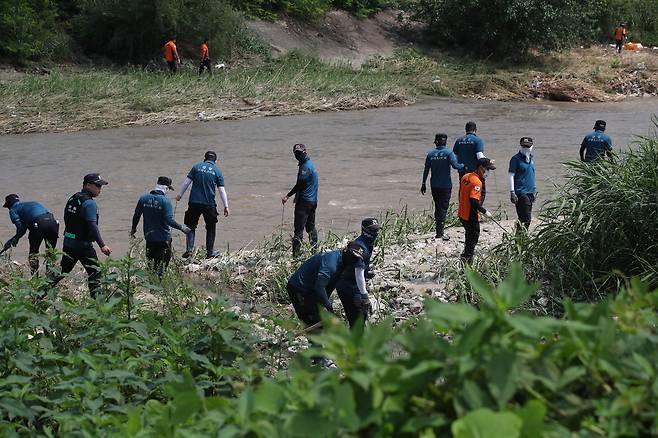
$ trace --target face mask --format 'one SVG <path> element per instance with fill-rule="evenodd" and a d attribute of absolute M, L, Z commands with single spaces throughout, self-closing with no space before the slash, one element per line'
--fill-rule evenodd
<path fill-rule="evenodd" d="M 156 184 L 156 185 L 154 190 L 163 192 L 166 195 L 169 190 L 169 188 L 167 186 L 161 185 Z"/>
<path fill-rule="evenodd" d="M 525 156 L 526 162 L 529 162 L 530 160 L 530 156 L 533 149 L 533 146 L 529 147 L 525 147 L 521 146 L 519 150 L 519 152 L 523 155 Z"/>

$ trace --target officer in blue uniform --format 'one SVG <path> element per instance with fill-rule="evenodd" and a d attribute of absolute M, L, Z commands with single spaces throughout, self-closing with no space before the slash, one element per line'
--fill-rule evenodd
<path fill-rule="evenodd" d="M 508 174 L 510 186 L 510 200 L 516 207 L 518 222 L 527 230 L 531 222 L 532 208 L 535 201 L 536 186 L 535 183 L 535 162 L 532 154 L 533 146 L 533 139 L 529 137 L 521 137 L 519 152 L 512 157 L 510 161 Z"/>
<path fill-rule="evenodd" d="M 370 312 L 370 308 L 368 292 L 366 286 L 366 279 L 370 279 L 374 277 L 374 273 L 370 268 L 370 260 L 373 253 L 375 243 L 380 227 L 379 223 L 376 218 L 365 218 L 361 224 L 361 235 L 353 241 L 363 249 L 363 259 L 355 261 L 354 268 L 345 269 L 339 279 L 336 285 L 336 290 L 343 306 L 350 328 L 353 328 L 358 320 L 362 325 L 367 319 Z"/>
<path fill-rule="evenodd" d="M 98 266 L 98 258 L 93 246 L 94 241 L 98 245 L 102 253 L 108 256 L 113 252 L 110 247 L 106 245 L 101 236 L 98 226 L 99 217 L 97 204 L 94 199 L 100 195 L 102 187 L 108 184 L 98 173 L 91 173 L 84 177 L 82 190 L 69 198 L 65 207 L 64 214 L 65 225 L 63 247 L 64 254 L 61 263 L 61 274 L 54 279 L 54 284 L 58 283 L 64 275 L 70 273 L 79 260 L 87 272 L 90 295 L 95 298 L 100 287 L 100 281 L 101 273 Z"/>
<path fill-rule="evenodd" d="M 299 256 L 304 230 L 309 234 L 310 241 L 313 247 L 317 246 L 318 236 L 315 224 L 316 220 L 316 212 L 318 200 L 318 174 L 314 164 L 307 154 L 306 146 L 303 144 L 295 144 L 293 147 L 293 153 L 298 162 L 299 167 L 298 171 L 296 184 L 287 195 L 282 198 L 282 204 L 286 203 L 290 196 L 295 195 L 294 201 L 295 205 L 294 218 L 294 235 L 292 244 L 293 256 Z"/>
<path fill-rule="evenodd" d="M 160 175 L 154 188 L 151 192 L 143 194 L 139 199 L 135 208 L 130 234 L 133 238 L 142 215 L 144 216 L 143 229 L 146 242 L 146 258 L 150 267 L 161 278 L 171 259 L 172 254 L 171 243 L 171 226 L 187 234 L 191 231 L 187 226 L 179 224 L 175 220 L 171 203 L 165 194 L 170 190 L 174 191 L 171 178 Z"/>
<path fill-rule="evenodd" d="M 485 145 L 483 140 L 476 135 L 477 127 L 475 122 L 470 121 L 466 123 L 465 128 L 466 134 L 458 138 L 455 142 L 453 148 L 453 152 L 456 156 L 459 163 L 463 164 L 464 168 L 459 172 L 460 178 L 465 174 L 476 171 L 478 159 L 485 158 L 484 151 Z"/>
<path fill-rule="evenodd" d="M 593 132 L 589 134 L 583 139 L 579 153 L 581 161 L 586 162 L 590 162 L 595 161 L 606 156 L 610 157 L 611 155 L 613 144 L 611 137 L 604 132 L 606 128 L 606 122 L 603 120 L 597 120 L 595 123 Z"/>
<path fill-rule="evenodd" d="M 435 148 L 430 151 L 426 157 L 421 187 L 420 191 L 423 196 L 426 192 L 426 179 L 431 169 L 431 191 L 435 209 L 434 213 L 436 230 L 436 238 L 441 238 L 446 241 L 449 240 L 449 236 L 444 234 L 444 225 L 450 201 L 452 188 L 452 184 L 450 168 L 462 171 L 466 166 L 458 162 L 455 153 L 447 149 L 447 135 L 443 133 L 435 134 Z"/>
<path fill-rule="evenodd" d="M 230 213 L 228 204 L 228 200 L 224 185 L 224 178 L 222 172 L 216 164 L 217 154 L 213 151 L 207 151 L 204 156 L 204 160 L 194 165 L 181 185 L 180 193 L 175 199 L 180 201 L 187 188 L 192 185 L 189 197 L 188 208 L 184 217 L 184 224 L 191 229 L 186 238 L 186 250 L 182 257 L 186 258 L 192 255 L 195 242 L 195 230 L 202 215 L 206 226 L 206 254 L 208 258 L 217 256 L 218 252 L 213 249 L 216 235 L 216 228 L 219 214 L 217 210 L 215 196 L 218 188 L 224 209 L 224 216 L 228 217 Z"/>
<path fill-rule="evenodd" d="M 3 206 L 9 210 L 10 219 L 16 228 L 16 234 L 6 242 L 3 248 L 3 252 L 17 245 L 21 237 L 29 230 L 28 238 L 29 244 L 29 252 L 28 261 L 32 275 L 37 274 L 39 269 L 39 261 L 38 254 L 40 250 L 41 243 L 45 241 L 47 249 L 55 249 L 58 238 L 59 224 L 51 213 L 44 206 L 37 202 L 31 201 L 20 201 L 18 194 L 10 194 L 5 197 L 5 202 Z M 46 257 L 46 270 L 49 275 L 52 267 L 52 257 Z"/>
<path fill-rule="evenodd" d="M 477 134 L 477 126 L 475 122 L 470 121 L 465 124 L 466 134 L 456 140 L 453 149 L 459 163 L 464 164 L 464 168 L 459 171 L 460 180 L 465 174 L 477 171 L 477 164 L 479 159 L 486 158 L 484 153 L 485 145 L 484 141 Z M 481 193 L 481 201 L 483 204 L 486 197 L 486 182 L 483 181 Z M 491 164 L 495 164 L 495 160 L 491 160 Z"/>
<path fill-rule="evenodd" d="M 325 252 L 314 255 L 302 264 L 290 277 L 286 287 L 296 314 L 307 326 L 312 326 L 320 321 L 319 305 L 333 314 L 333 307 L 330 300 L 330 296 L 344 270 L 353 268 L 356 263 L 363 264 L 364 248 L 355 242 L 349 242 L 344 249 Z"/>

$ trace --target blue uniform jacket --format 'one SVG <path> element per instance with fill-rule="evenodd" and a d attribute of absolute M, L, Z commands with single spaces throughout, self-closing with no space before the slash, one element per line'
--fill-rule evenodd
<path fill-rule="evenodd" d="M 150 242 L 165 242 L 171 239 L 171 227 L 180 230 L 184 227 L 175 221 L 172 206 L 170 201 L 162 191 L 153 190 L 149 193 L 146 193 L 141 196 L 136 205 L 133 218 L 133 230 L 135 229 L 142 215 L 144 216 L 143 228 L 145 239 Z"/>
<path fill-rule="evenodd" d="M 465 166 L 465 172 L 472 172 L 476 170 L 477 160 L 477 152 L 484 152 L 484 141 L 474 133 L 470 133 L 458 138 L 454 143 L 453 151 L 457 157 L 458 161 Z"/>
<path fill-rule="evenodd" d="M 450 167 L 461 171 L 465 166 L 459 163 L 455 154 L 447 149 L 444 145 L 433 149 L 427 153 L 422 181 L 424 185 L 431 168 L 431 174 L 430 183 L 432 188 L 448 189 L 452 188 L 452 183 L 450 171 Z"/>
<path fill-rule="evenodd" d="M 363 267 L 366 273 L 370 270 L 370 261 L 372 254 L 374 242 L 373 238 L 361 234 L 358 238 L 353 241 L 358 244 L 364 249 L 363 256 L 363 261 L 357 261 L 352 268 L 352 266 L 344 270 L 336 285 L 336 289 L 340 293 L 350 292 L 355 295 L 360 293 L 360 292 L 356 283 L 355 272 L 355 268 Z"/>
<path fill-rule="evenodd" d="M 292 286 L 310 296 L 314 296 L 325 308 L 331 309 L 331 304 L 329 297 L 334 289 L 337 281 L 343 270 L 342 250 L 335 250 L 314 255 L 301 265 L 289 279 L 288 283 Z"/>
<path fill-rule="evenodd" d="M 195 164 L 190 171 L 187 176 L 192 182 L 192 186 L 189 197 L 189 203 L 194 203 L 206 205 L 216 205 L 215 197 L 216 191 L 216 187 L 224 187 L 224 178 L 222 173 L 218 166 L 211 160 L 207 160 L 202 162 Z"/>
<path fill-rule="evenodd" d="M 518 195 L 534 194 L 536 190 L 535 179 L 535 162 L 532 153 L 530 156 L 530 162 L 526 162 L 524 155 L 519 152 L 511 158 L 509 166 L 509 172 L 514 174 L 514 192 Z"/>
<path fill-rule="evenodd" d="M 16 233 L 15 237 L 17 241 L 19 239 L 25 234 L 28 229 L 29 225 L 34 223 L 37 217 L 50 212 L 38 202 L 30 201 L 23 202 L 19 201 L 14 204 L 9 211 L 10 218 L 16 229 Z"/>
<path fill-rule="evenodd" d="M 82 218 L 87 222 L 93 222 L 97 223 L 98 219 L 98 208 L 97 204 L 94 199 L 88 199 L 80 205 L 80 209 Z M 70 248 L 81 248 L 88 247 L 92 245 L 92 241 L 88 241 L 83 239 L 74 239 L 66 236 L 66 232 L 64 235 L 63 247 Z"/>
<path fill-rule="evenodd" d="M 613 144 L 612 140 L 610 136 L 601 131 L 596 130 L 584 137 L 581 146 L 585 146 L 585 161 L 589 162 L 603 157 L 606 151 L 611 151 Z"/>
<path fill-rule="evenodd" d="M 317 170 L 312 160 L 307 157 L 305 161 L 300 162 L 297 177 L 297 182 L 300 188 L 297 194 L 297 200 L 318 204 L 318 175 Z"/>

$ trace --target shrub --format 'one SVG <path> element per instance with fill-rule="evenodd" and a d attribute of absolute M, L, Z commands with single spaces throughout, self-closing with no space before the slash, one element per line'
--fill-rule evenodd
<path fill-rule="evenodd" d="M 212 56 L 228 59 L 250 46 L 252 38 L 243 26 L 241 16 L 225 0 L 205 0 L 197 2 L 184 2 L 173 0 L 135 2 L 122 0 L 85 0 L 80 7 L 80 12 L 73 20 L 74 35 L 88 51 L 104 55 L 123 63 L 146 64 L 151 59 L 162 56 L 164 41 L 172 34 L 176 32 L 180 46 L 192 46 L 194 52 L 189 54 L 191 58 L 196 59 L 197 55 L 196 51 L 202 37 L 207 35 L 211 38 Z"/>
<path fill-rule="evenodd" d="M 428 23 L 432 37 L 437 43 L 457 46 L 466 51 L 482 56 L 489 56 L 493 54 L 511 56 L 522 55 L 532 48 L 548 50 L 564 47 L 579 41 L 590 27 L 582 24 L 598 9 L 596 0 L 579 1 L 573 0 L 505 0 L 493 2 L 488 0 L 412 0 L 408 2 L 416 18 Z"/>
<path fill-rule="evenodd" d="M 48 0 L 0 0 L 0 57 L 5 57 L 13 61 L 31 60 L 49 57 L 61 50 L 64 45 L 64 39 L 62 33 L 58 29 L 56 20 L 57 16 L 57 10 L 53 2 Z"/>

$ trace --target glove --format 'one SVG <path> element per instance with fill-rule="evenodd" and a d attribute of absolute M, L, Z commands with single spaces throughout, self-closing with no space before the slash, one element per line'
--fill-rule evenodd
<path fill-rule="evenodd" d="M 191 228 L 190 228 L 185 225 L 183 225 L 181 231 L 185 234 L 187 235 L 188 234 L 191 232 Z"/>
<path fill-rule="evenodd" d="M 518 201 L 518 197 L 514 191 L 511 191 L 510 194 L 510 199 L 511 203 L 516 204 Z"/>
<path fill-rule="evenodd" d="M 485 214 L 486 217 L 488 218 L 492 218 L 493 216 L 491 212 L 490 211 L 486 211 Z"/>
<path fill-rule="evenodd" d="M 365 278 L 369 280 L 369 279 L 373 279 L 375 276 L 375 272 L 371 270 L 369 270 L 365 272 Z"/>
<path fill-rule="evenodd" d="M 421 186 L 420 191 L 423 196 L 426 192 L 426 185 L 424 182 Z"/>

